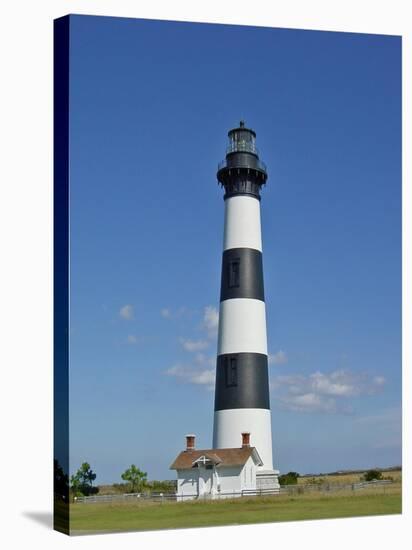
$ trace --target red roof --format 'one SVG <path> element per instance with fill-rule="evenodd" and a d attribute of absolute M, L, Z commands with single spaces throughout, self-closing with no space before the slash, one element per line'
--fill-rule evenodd
<path fill-rule="evenodd" d="M 243 466 L 251 455 L 255 462 L 259 465 L 263 464 L 255 447 L 243 447 L 241 448 L 216 449 L 188 450 L 182 451 L 176 458 L 170 467 L 170 469 L 188 469 L 196 466 L 195 461 L 204 456 L 209 464 L 213 464 L 219 467 L 224 466 Z"/>

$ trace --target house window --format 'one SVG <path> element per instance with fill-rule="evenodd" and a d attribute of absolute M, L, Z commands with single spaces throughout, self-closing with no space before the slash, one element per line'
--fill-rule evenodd
<path fill-rule="evenodd" d="M 226 369 L 226 386 L 229 387 L 237 386 L 237 357 L 235 356 L 231 356 L 226 359 L 225 371 Z"/>
<path fill-rule="evenodd" d="M 239 258 L 235 259 L 234 259 L 229 262 L 229 279 L 228 284 L 229 282 L 229 288 L 235 288 L 239 287 L 240 283 L 239 279 L 240 265 L 240 259 Z"/>

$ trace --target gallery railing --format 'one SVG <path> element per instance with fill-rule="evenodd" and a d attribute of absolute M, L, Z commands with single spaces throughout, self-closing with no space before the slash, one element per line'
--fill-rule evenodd
<path fill-rule="evenodd" d="M 218 163 L 218 171 L 222 169 L 227 167 L 230 168 L 240 168 L 244 167 L 243 165 L 239 164 L 240 165 L 228 163 L 226 159 L 224 159 Z M 266 164 L 262 161 L 258 160 L 257 159 L 255 163 L 256 165 L 256 169 L 267 172 L 267 168 Z"/>

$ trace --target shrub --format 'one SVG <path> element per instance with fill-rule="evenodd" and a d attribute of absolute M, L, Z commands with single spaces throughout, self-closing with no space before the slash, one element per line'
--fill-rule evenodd
<path fill-rule="evenodd" d="M 363 479 L 366 481 L 370 481 L 383 479 L 382 478 L 382 473 L 380 470 L 376 469 L 370 469 L 363 475 Z"/>
<path fill-rule="evenodd" d="M 293 485 L 297 484 L 299 475 L 297 472 L 289 472 L 286 474 L 280 475 L 278 479 L 279 479 L 279 484 L 282 485 Z"/>

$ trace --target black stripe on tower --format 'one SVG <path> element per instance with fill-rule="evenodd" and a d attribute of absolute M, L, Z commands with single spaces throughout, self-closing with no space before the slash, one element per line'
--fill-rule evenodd
<path fill-rule="evenodd" d="M 253 408 L 270 409 L 267 355 L 256 353 L 237 353 L 235 354 L 223 354 L 218 356 L 217 361 L 215 393 L 215 411 L 227 409 L 246 408 Z"/>
<path fill-rule="evenodd" d="M 249 298 L 264 301 L 263 269 L 262 266 L 262 253 L 258 250 L 247 248 L 233 248 L 224 251 L 222 259 L 221 290 L 220 301 L 236 298 Z"/>

